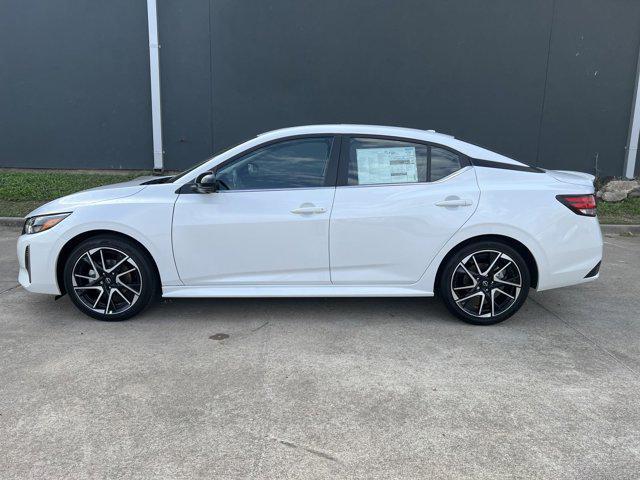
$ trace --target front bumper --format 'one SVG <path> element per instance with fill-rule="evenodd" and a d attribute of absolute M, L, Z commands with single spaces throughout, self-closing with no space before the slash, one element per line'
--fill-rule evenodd
<path fill-rule="evenodd" d="M 19 267 L 18 280 L 21 286 L 30 292 L 48 294 L 59 295 L 61 291 L 58 285 L 56 272 L 57 252 L 55 248 L 56 239 L 55 235 L 51 235 L 52 232 L 43 232 L 30 235 L 23 235 L 18 238 L 17 247 L 17 254 L 19 262 Z"/>

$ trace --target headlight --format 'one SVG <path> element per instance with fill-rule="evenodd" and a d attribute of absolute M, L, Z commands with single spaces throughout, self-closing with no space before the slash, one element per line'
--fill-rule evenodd
<path fill-rule="evenodd" d="M 70 215 L 70 213 L 62 213 L 58 214 L 54 214 L 30 217 L 26 219 L 23 229 L 23 234 L 32 234 L 41 232 L 49 229 L 53 227 Z"/>

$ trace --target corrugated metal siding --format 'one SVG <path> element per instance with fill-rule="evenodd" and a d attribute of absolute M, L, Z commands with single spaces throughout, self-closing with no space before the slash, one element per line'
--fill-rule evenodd
<path fill-rule="evenodd" d="M 73 168 L 152 168 L 153 158 L 151 127 L 147 22 L 145 2 L 126 0 L 111 0 L 104 2 L 89 0 L 4 0 L 0 5 L 0 166 L 20 167 Z"/>
<path fill-rule="evenodd" d="M 322 2 L 209 0 L 176 1 L 158 0 L 165 162 L 165 168 L 180 169 L 262 131 L 286 126 L 324 122 L 356 122 L 438 129 L 532 164 L 594 172 L 596 156 L 601 175 L 621 174 L 640 37 L 640 2 L 629 0 L 491 0 L 482 2 L 425 0 L 326 0 Z M 152 168 L 152 157 L 145 2 L 14 1 L 0 6 L 0 92 L 9 107 L 0 109 L 0 126 L 8 141 L 0 142 L 0 164 L 17 166 Z"/>

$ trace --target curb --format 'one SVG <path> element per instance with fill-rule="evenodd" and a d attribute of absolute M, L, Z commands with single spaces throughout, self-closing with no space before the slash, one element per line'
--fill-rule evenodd
<path fill-rule="evenodd" d="M 0 217 L 0 225 L 3 226 L 12 226 L 21 227 L 24 223 L 25 219 L 22 217 Z"/>
<path fill-rule="evenodd" d="M 603 234 L 632 235 L 640 235 L 640 225 L 601 225 L 601 229 Z"/>
<path fill-rule="evenodd" d="M 640 235 L 640 225 L 609 225 L 603 224 L 601 228 L 603 234 L 627 234 Z M 25 219 L 21 217 L 0 217 L 0 226 L 5 226 L 22 227 Z"/>

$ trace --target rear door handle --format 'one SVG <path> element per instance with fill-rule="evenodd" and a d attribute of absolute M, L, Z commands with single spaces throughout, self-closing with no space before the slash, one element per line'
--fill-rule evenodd
<path fill-rule="evenodd" d="M 296 208 L 292 210 L 291 209 L 291 213 L 296 214 L 316 214 L 325 213 L 326 209 L 322 207 L 310 206 L 305 206 L 303 207 Z"/>
<path fill-rule="evenodd" d="M 435 203 L 436 206 L 445 207 L 468 206 L 472 205 L 473 201 L 466 199 L 446 199 L 448 200 L 443 200 Z"/>

